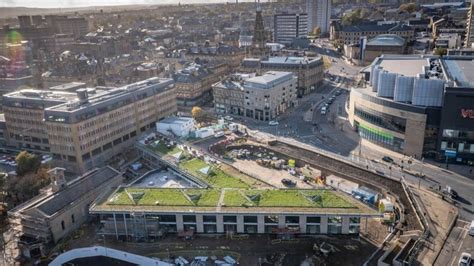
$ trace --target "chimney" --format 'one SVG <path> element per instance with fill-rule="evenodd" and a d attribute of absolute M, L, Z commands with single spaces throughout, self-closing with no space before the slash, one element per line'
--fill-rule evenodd
<path fill-rule="evenodd" d="M 82 105 L 88 102 L 88 94 L 87 89 L 81 88 L 83 89 L 79 89 L 76 91 L 78 99 L 79 99 L 80 103 L 80 105 Z"/>
<path fill-rule="evenodd" d="M 67 186 L 67 183 L 64 174 L 65 169 L 63 168 L 57 167 L 48 171 L 49 176 L 52 182 L 52 191 L 55 192 L 59 191 L 63 189 Z"/>

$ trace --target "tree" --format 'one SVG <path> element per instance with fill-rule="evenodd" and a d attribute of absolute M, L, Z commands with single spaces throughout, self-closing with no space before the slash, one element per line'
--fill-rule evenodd
<path fill-rule="evenodd" d="M 9 194 L 13 196 L 14 200 L 19 202 L 23 202 L 37 195 L 38 195 L 40 189 L 44 187 L 50 183 L 48 172 L 49 168 L 41 167 L 35 172 L 29 172 L 21 176 L 11 177 L 8 179 L 5 185 L 5 191 L 8 191 Z"/>
<path fill-rule="evenodd" d="M 27 173 L 35 173 L 41 165 L 41 161 L 39 157 L 26 151 L 22 151 L 16 156 L 15 160 L 17 164 L 16 171 L 19 176 L 22 176 Z"/>
<path fill-rule="evenodd" d="M 435 48 L 434 53 L 434 54 L 439 56 L 443 56 L 447 54 L 447 49 L 445 48 Z"/>
<path fill-rule="evenodd" d="M 313 31 L 312 29 L 312 34 L 317 37 L 319 37 L 321 34 L 321 28 L 317 26 L 318 27 L 314 27 Z"/>
<path fill-rule="evenodd" d="M 192 117 L 197 121 L 201 121 L 204 115 L 203 112 L 202 108 L 198 107 L 199 106 L 194 106 L 192 109 Z"/>
<path fill-rule="evenodd" d="M 415 11 L 416 11 L 416 4 L 414 3 L 408 3 L 400 5 L 399 10 L 401 11 L 405 11 L 409 13 L 411 13 Z"/>

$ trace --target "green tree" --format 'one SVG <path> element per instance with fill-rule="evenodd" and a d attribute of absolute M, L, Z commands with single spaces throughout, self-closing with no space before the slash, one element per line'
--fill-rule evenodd
<path fill-rule="evenodd" d="M 16 169 L 17 175 L 22 176 L 27 173 L 35 173 L 41 165 L 41 161 L 39 157 L 26 151 L 22 151 L 17 155 L 15 159 L 17 164 Z"/>
<path fill-rule="evenodd" d="M 194 106 L 192 109 L 191 114 L 192 112 L 192 117 L 198 122 L 202 121 L 202 120 L 204 116 L 204 114 L 202 108 L 197 106 Z"/>
<path fill-rule="evenodd" d="M 415 11 L 416 11 L 416 4 L 414 3 L 408 3 L 400 5 L 399 10 L 401 11 L 405 11 L 409 13 L 411 13 Z"/>
<path fill-rule="evenodd" d="M 447 49 L 445 48 L 435 48 L 434 53 L 434 54 L 439 56 L 443 56 L 447 54 Z"/>
<path fill-rule="evenodd" d="M 316 36 L 317 37 L 319 37 L 321 34 L 321 28 L 319 27 L 314 27 L 313 31 L 312 29 L 312 34 Z"/>

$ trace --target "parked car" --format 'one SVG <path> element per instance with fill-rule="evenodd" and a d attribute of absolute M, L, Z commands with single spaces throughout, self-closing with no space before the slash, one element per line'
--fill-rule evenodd
<path fill-rule="evenodd" d="M 215 138 L 219 138 L 225 135 L 224 131 L 220 131 L 214 134 L 214 136 Z"/>
<path fill-rule="evenodd" d="M 286 186 L 296 186 L 296 182 L 295 182 L 289 179 L 285 178 L 280 181 Z"/>
<path fill-rule="evenodd" d="M 225 116 L 224 119 L 229 121 L 233 121 L 233 117 L 229 116 Z"/>
<path fill-rule="evenodd" d="M 385 156 L 381 159 L 384 161 L 388 163 L 393 163 L 394 161 L 391 157 L 387 156 Z"/>
<path fill-rule="evenodd" d="M 471 265 L 472 257 L 471 259 L 471 254 L 466 252 L 463 252 L 460 257 L 458 265 L 461 266 L 469 266 Z"/>
<path fill-rule="evenodd" d="M 275 126 L 279 125 L 279 122 L 277 121 L 269 121 L 269 125 L 271 126 Z"/>

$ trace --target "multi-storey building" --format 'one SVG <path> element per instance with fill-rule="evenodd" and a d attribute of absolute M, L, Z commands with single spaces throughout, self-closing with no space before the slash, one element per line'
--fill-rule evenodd
<path fill-rule="evenodd" d="M 78 89 L 77 94 L 57 91 L 24 90 L 8 94 L 3 97 L 7 133 L 6 138 L 8 145 L 11 149 L 25 149 L 37 152 L 52 153 L 54 164 L 65 168 L 72 172 L 81 173 L 103 164 L 113 156 L 121 152 L 129 146 L 141 132 L 154 127 L 154 123 L 160 119 L 176 112 L 176 95 L 173 80 L 152 78 L 118 88 L 114 88 L 103 91 L 92 89 Z"/>
<path fill-rule="evenodd" d="M 244 108 L 245 116 L 263 121 L 271 121 L 291 107 L 295 106 L 296 102 L 297 88 L 297 77 L 291 72 L 270 71 L 262 75 L 247 79 L 243 85 L 245 91 Z"/>
<path fill-rule="evenodd" d="M 78 90 L 78 100 L 50 107 L 45 109 L 45 123 L 54 164 L 76 172 L 82 173 L 97 166 L 103 165 L 110 158 L 122 152 L 131 145 L 139 134 L 149 129 L 154 128 L 155 122 L 176 112 L 176 96 L 173 81 L 169 79 L 150 78 L 146 80 L 110 90 L 104 93 L 88 97 L 87 90 L 83 89 Z"/>
<path fill-rule="evenodd" d="M 245 57 L 245 50 L 235 46 L 223 45 L 220 44 L 215 46 L 194 46 L 189 49 L 186 55 L 187 58 L 195 60 L 199 58 L 199 60 L 219 61 L 224 62 L 232 69 L 235 69 L 239 67 L 240 63 Z"/>
<path fill-rule="evenodd" d="M 366 37 L 370 39 L 382 34 L 394 34 L 399 36 L 405 39 L 409 43 L 415 40 L 415 32 L 413 28 L 405 24 L 393 23 L 394 24 L 376 23 L 371 23 L 355 25 L 346 26 L 342 26 L 336 22 L 331 25 L 331 40 L 335 40 L 348 45 L 353 44 L 357 44 L 361 37 Z"/>
<path fill-rule="evenodd" d="M 392 150 L 408 155 L 418 157 L 433 157 L 437 159 L 469 164 L 474 163 L 474 93 L 474 80 L 471 74 L 474 70 L 472 62 L 474 56 L 446 56 L 439 58 L 435 56 L 417 55 L 382 55 L 373 62 L 371 66 L 363 70 L 370 85 L 365 88 L 359 88 L 351 90 L 348 119 L 350 123 L 359 133 L 361 137 Z"/>
<path fill-rule="evenodd" d="M 468 48 L 472 47 L 474 44 L 474 1 L 471 0 L 470 9 L 469 7 L 468 14 L 466 24 L 466 32 L 465 43 L 465 47 Z"/>
<path fill-rule="evenodd" d="M 307 30 L 308 24 L 308 19 L 307 14 L 276 14 L 274 17 L 274 41 L 280 43 L 287 45 L 291 44 L 295 38 L 307 37 L 308 33 L 308 28 Z"/>
<path fill-rule="evenodd" d="M 321 29 L 321 33 L 325 33 L 329 32 L 330 19 L 331 15 L 331 0 L 306 0 L 306 11 L 308 15 L 308 32 L 312 32 L 315 27 L 319 27 Z"/>
<path fill-rule="evenodd" d="M 10 149 L 21 150 L 27 150 L 37 152 L 46 153 L 50 152 L 50 146 L 48 138 L 48 134 L 44 122 L 44 109 L 53 106 L 71 101 L 76 99 L 76 94 L 67 92 L 55 91 L 46 91 L 29 89 L 12 92 L 4 95 L 2 101 L 7 133 L 5 137 L 8 145 Z"/>
<path fill-rule="evenodd" d="M 267 71 L 289 71 L 294 73 L 298 78 L 297 92 L 300 97 L 315 90 L 318 86 L 322 84 L 324 71 L 324 65 L 321 57 L 270 57 L 266 59 L 248 58 L 244 59 L 241 65 L 241 71 L 251 73 L 263 74 Z"/>
<path fill-rule="evenodd" d="M 225 63 L 218 63 L 214 65 L 205 66 L 193 63 L 189 65 L 182 70 L 174 74 L 173 77 L 176 84 L 177 100 L 178 105 L 183 112 L 192 107 L 197 105 L 201 105 L 211 100 L 211 86 L 228 73 L 228 65 Z"/>
<path fill-rule="evenodd" d="M 245 90 L 243 86 L 244 79 L 245 79 L 244 75 L 235 75 L 235 76 L 217 83 L 212 86 L 213 97 L 214 101 L 214 105 L 216 112 L 220 114 L 225 114 L 244 115 L 244 104 Z"/>

